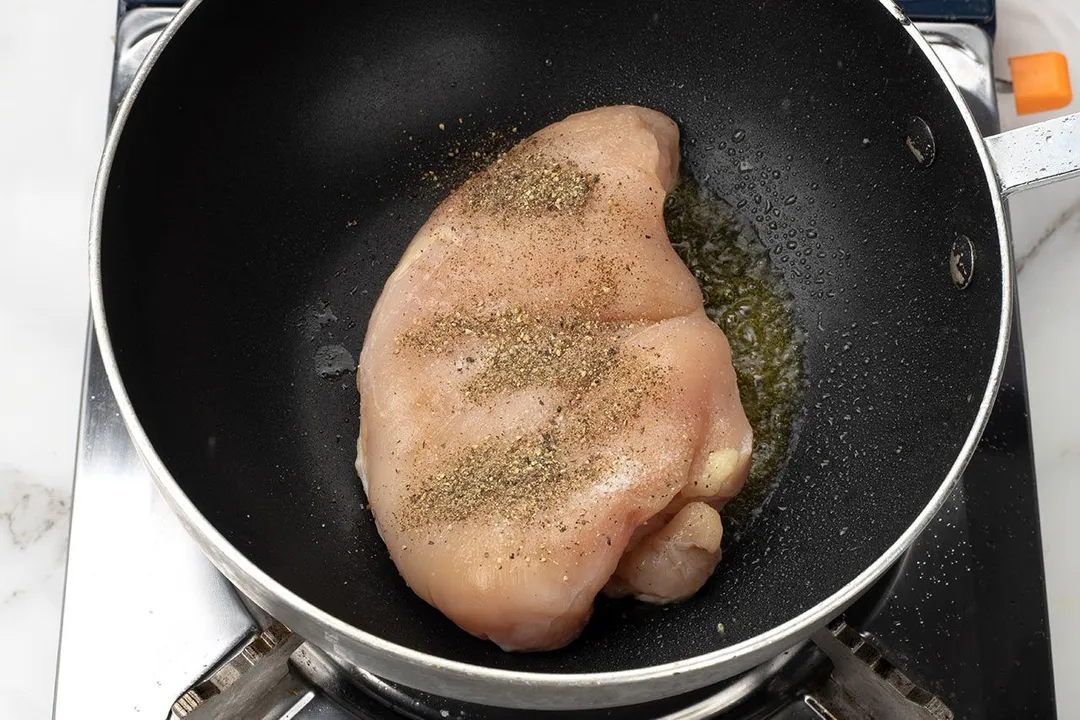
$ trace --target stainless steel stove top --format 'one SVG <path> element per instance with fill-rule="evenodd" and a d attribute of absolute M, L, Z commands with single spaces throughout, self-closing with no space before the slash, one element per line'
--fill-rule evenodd
<path fill-rule="evenodd" d="M 88 342 L 54 717 L 61 719 L 105 716 L 110 718 L 223 717 L 281 718 L 456 717 L 474 713 L 457 704 L 413 696 L 367 675 L 344 677 L 327 658 L 239 596 L 196 547 L 157 492 L 131 444 L 107 381 L 92 330 Z M 883 672 L 880 655 L 839 619 L 806 647 L 789 652 L 769 665 L 661 715 L 673 719 L 712 718 L 755 689 L 761 690 L 780 665 L 811 667 L 815 658 L 829 663 L 824 683 L 818 678 L 815 692 L 802 694 L 798 717 L 830 717 L 824 708 L 837 709 L 836 686 L 883 702 L 904 717 L 946 718 L 953 716 L 930 692 L 920 691 L 896 668 Z M 926 23 L 920 26 L 962 89 L 985 133 L 998 129 L 989 39 L 983 30 L 970 25 Z M 176 11 L 163 8 L 139 8 L 124 13 L 118 31 L 111 109 L 115 108 L 147 51 Z M 630 717 L 614 710 L 593 716 Z"/>

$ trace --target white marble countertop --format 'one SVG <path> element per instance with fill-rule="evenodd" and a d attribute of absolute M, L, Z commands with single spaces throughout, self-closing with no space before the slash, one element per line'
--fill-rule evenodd
<path fill-rule="evenodd" d="M 71 488 L 88 313 L 86 242 L 91 191 L 104 136 L 116 9 L 116 0 L 16 0 L 0 3 L 0 648 L 0 719 L 39 720 L 50 716 L 59 627 Z"/>
<path fill-rule="evenodd" d="M 87 320 L 86 231 L 93 177 L 104 136 L 116 0 L 15 0 L 0 6 L 0 369 L 0 718 L 39 719 L 50 717 L 60 617 L 67 530 Z M 1019 274 L 1019 292 L 1030 391 L 1058 704 L 1062 718 L 1080 717 L 1080 685 L 1072 680 L 1080 666 L 1080 575 L 1072 548 L 1080 539 L 1080 527 L 1073 514 L 1080 500 L 1080 378 L 1074 367 L 1080 345 L 1080 221 L 1080 180 L 1021 194 L 1010 201 Z M 1049 50 L 1067 53 L 1080 89 L 1080 5 L 1073 0 L 999 0 L 999 33 L 995 52 L 999 76 L 1008 76 L 1007 56 Z M 1043 117 L 1016 118 L 1009 97 L 1002 97 L 1003 126 L 1014 127 Z M 1054 115 L 1080 111 L 1080 99 Z"/>

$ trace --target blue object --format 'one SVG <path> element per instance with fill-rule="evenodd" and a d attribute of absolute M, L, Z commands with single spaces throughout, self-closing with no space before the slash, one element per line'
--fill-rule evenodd
<path fill-rule="evenodd" d="M 982 26 L 993 37 L 996 27 L 995 0 L 896 0 L 897 4 L 906 15 L 914 21 L 928 21 L 945 22 L 954 21 L 965 22 Z"/>
<path fill-rule="evenodd" d="M 896 0 L 897 5 L 914 21 L 956 21 L 967 22 L 982 26 L 993 36 L 995 28 L 995 0 Z M 128 10 L 138 7 L 180 7 L 184 0 L 119 0 L 119 17 Z"/>

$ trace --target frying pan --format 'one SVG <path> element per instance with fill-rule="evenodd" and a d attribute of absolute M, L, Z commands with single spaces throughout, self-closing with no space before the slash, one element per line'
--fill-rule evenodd
<path fill-rule="evenodd" d="M 983 141 L 957 91 L 919 34 L 892 4 L 875 0 L 763 0 L 549 3 L 376 1 L 303 3 L 190 0 L 153 49 L 124 100 L 107 144 L 94 203 L 91 246 L 93 317 L 108 373 L 133 439 L 166 499 L 211 559 L 246 595 L 339 661 L 414 688 L 490 705 L 557 709 L 622 705 L 669 696 L 731 677 L 793 646 L 848 605 L 898 558 L 953 488 L 984 427 L 1001 376 L 1014 280 L 1002 203 L 1003 192 L 1074 172 L 1080 163 L 1072 120 Z M 745 211 L 793 294 L 797 320 L 805 332 L 806 392 L 800 429 L 776 488 L 701 593 L 671 608 L 602 601 L 582 637 L 560 652 L 515 655 L 464 634 L 405 587 L 376 532 L 353 468 L 358 403 L 351 376 L 318 371 L 330 345 L 358 352 L 373 304 L 409 240 L 447 191 L 424 183 L 425 171 L 441 168 L 451 142 L 466 148 L 510 127 L 526 135 L 577 110 L 625 102 L 666 112 L 680 124 L 685 168 L 721 198 Z"/>

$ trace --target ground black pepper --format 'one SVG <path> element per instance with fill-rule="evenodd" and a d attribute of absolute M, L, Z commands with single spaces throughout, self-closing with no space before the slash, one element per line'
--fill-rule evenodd
<path fill-rule="evenodd" d="M 620 339 L 634 327 L 627 323 L 601 321 L 602 310 L 611 299 L 613 284 L 605 279 L 570 312 L 555 316 L 532 307 L 485 312 L 460 310 L 416 327 L 400 336 L 397 353 L 460 353 L 462 344 L 469 343 L 467 364 L 479 363 L 479 370 L 460 388 L 466 402 L 481 405 L 506 392 L 540 388 L 557 391 L 566 398 L 552 410 L 544 428 L 532 434 L 510 438 L 495 436 L 440 460 L 438 470 L 411 482 L 398 519 L 405 527 L 415 528 L 435 523 L 446 524 L 482 517 L 515 520 L 540 518 L 610 469 L 603 458 L 587 450 L 634 423 L 646 398 L 660 387 L 664 372 L 635 353 L 625 352 Z"/>
<path fill-rule="evenodd" d="M 600 180 L 599 176 L 585 173 L 576 162 L 569 160 L 557 160 L 533 149 L 528 141 L 497 158 L 494 163 L 471 179 L 463 188 L 467 205 L 473 211 L 490 213 L 507 218 L 530 218 L 549 213 L 572 214 L 580 212 L 589 198 L 592 189 Z"/>

